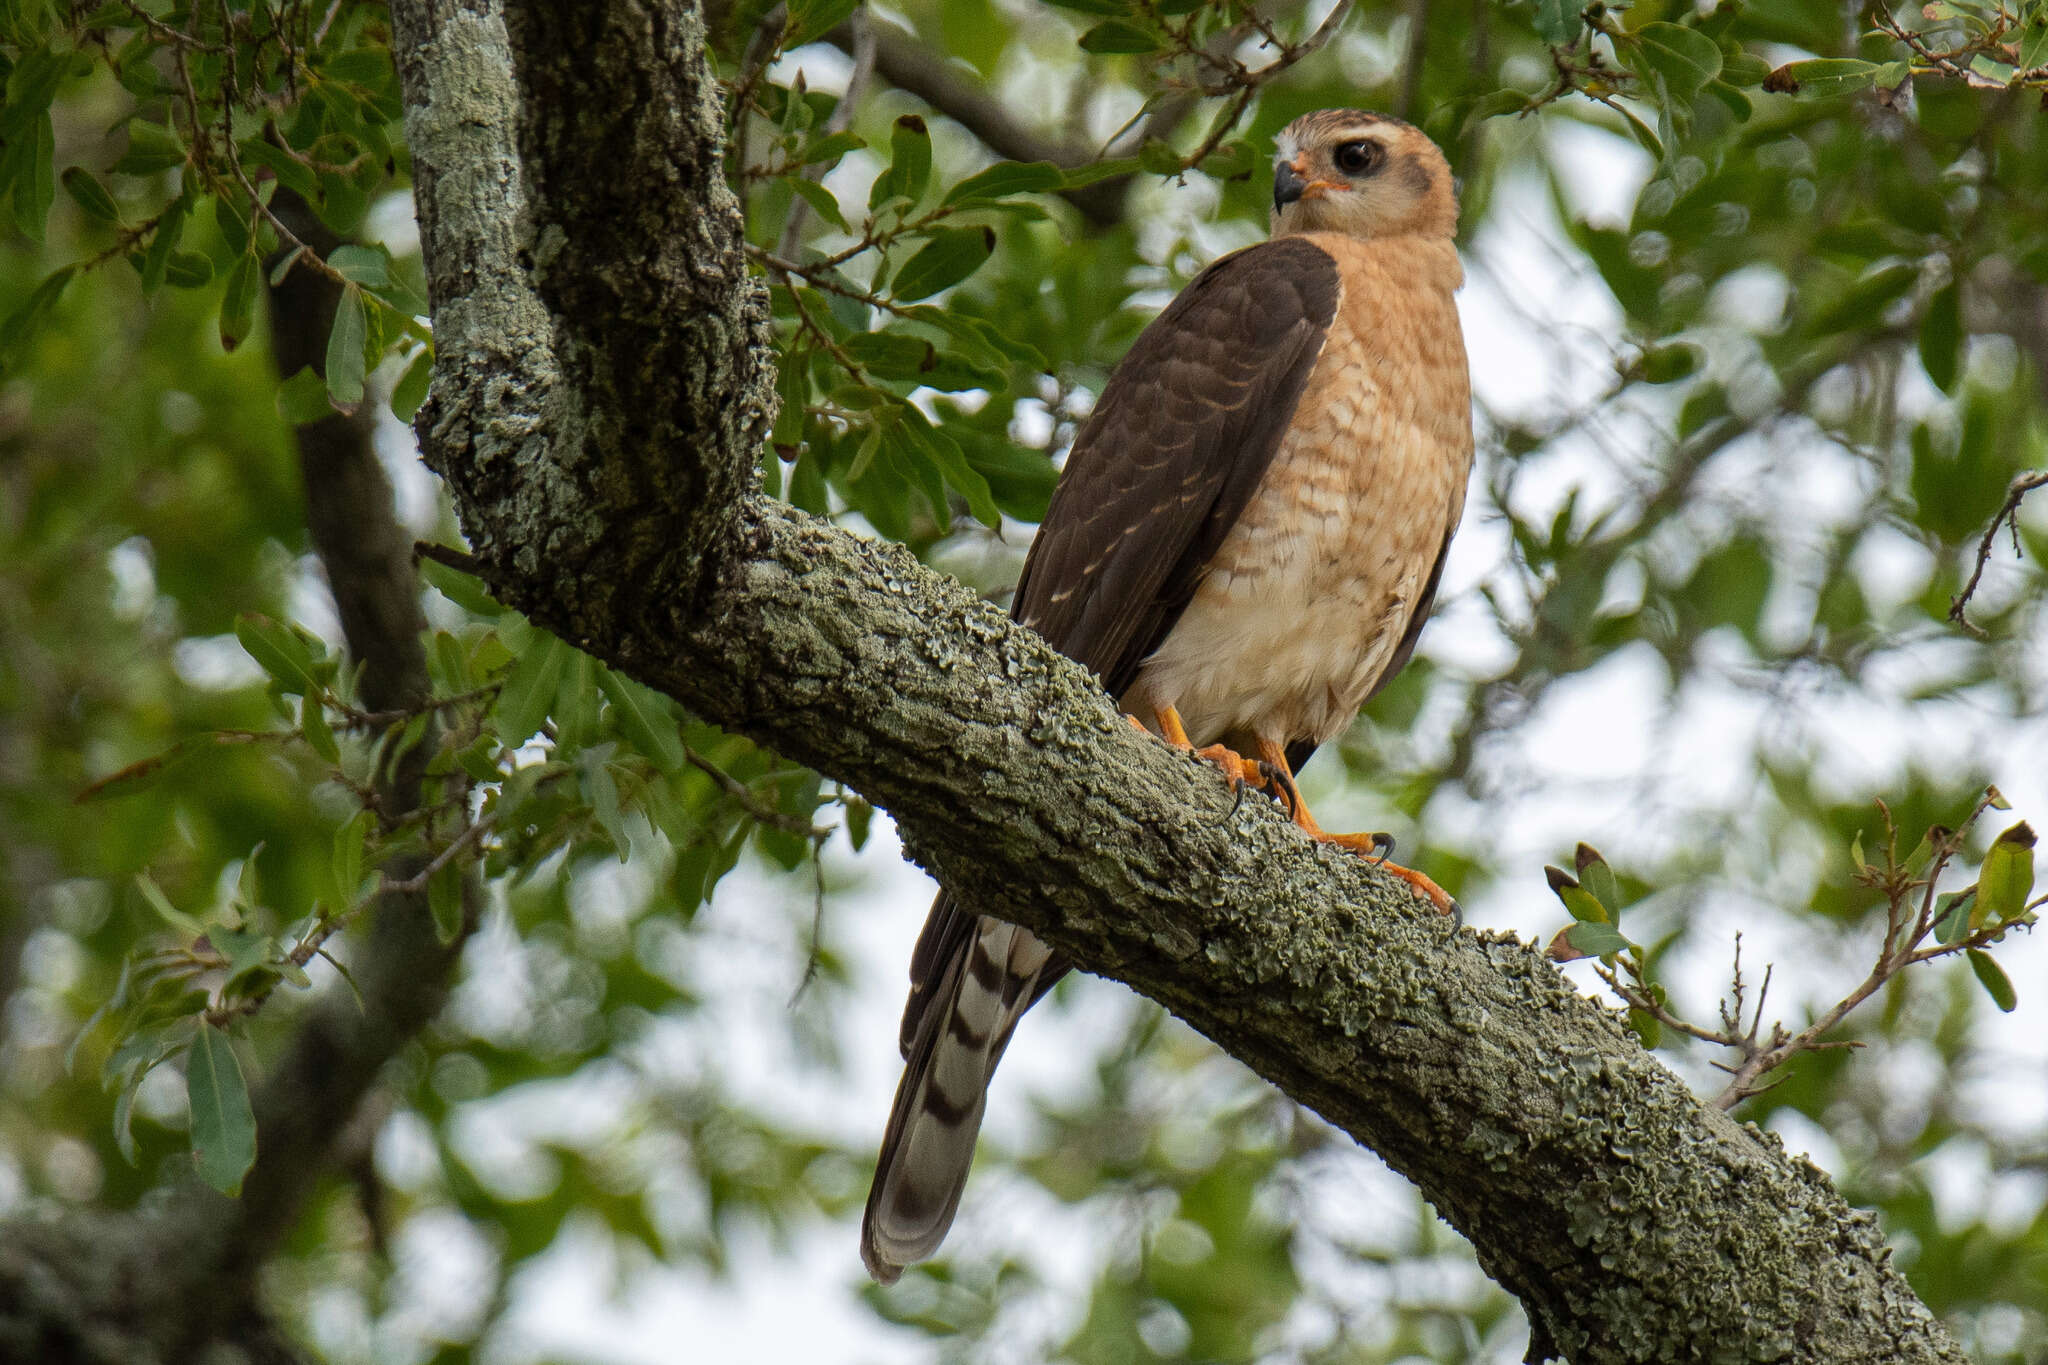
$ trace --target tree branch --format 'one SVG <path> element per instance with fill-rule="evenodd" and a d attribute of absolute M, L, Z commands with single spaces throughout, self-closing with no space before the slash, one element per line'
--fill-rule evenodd
<path fill-rule="evenodd" d="M 1015 161 L 1045 161 L 1067 168 L 1086 165 L 1109 153 L 1046 136 L 1016 118 L 1007 105 L 958 72 L 945 54 L 932 50 L 910 34 L 870 13 L 865 22 L 874 44 L 874 71 L 892 86 L 914 96 L 961 125 L 998 156 Z M 1061 193 L 1094 227 L 1110 227 L 1122 222 L 1124 201 L 1132 176 L 1113 177 Z M 1178 95 L 1161 99 L 1141 121 L 1129 145 L 1136 146 L 1150 138 L 1167 136 L 1196 104 L 1194 98 Z M 851 20 L 826 34 L 826 40 L 850 54 L 857 54 L 860 37 Z"/>
<path fill-rule="evenodd" d="M 1517 939 L 1453 932 L 1377 870 L 1308 843 L 1275 808 L 1234 803 L 1209 771 L 1132 730 L 1081 668 L 900 547 L 860 538 L 745 489 L 772 404 L 763 299 L 745 275 L 737 212 L 719 174 L 718 107 L 694 7 L 637 0 L 545 4 L 396 0 L 393 7 L 439 350 L 434 392 L 417 428 L 430 461 L 447 477 L 493 589 L 544 624 L 714 720 L 852 786 L 896 814 L 908 848 L 967 904 L 1030 926 L 1078 962 L 1150 994 L 1411 1177 L 1530 1312 L 1534 1340 L 1582 1361 L 1964 1359 L 1893 1268 L 1873 1219 L 1849 1210 L 1817 1171 L 1700 1103 L 1617 1023 Z"/>
<path fill-rule="evenodd" d="M 1985 632 L 1967 619 L 1967 607 L 1978 586 L 2000 528 L 2008 523 L 2012 526 L 2015 554 L 2019 553 L 2017 516 L 2021 504 L 2028 493 L 2048 485 L 2048 471 L 2026 471 L 2015 477 L 2008 488 L 2005 500 L 1986 528 L 1976 549 L 1972 571 L 1964 587 L 1951 603 L 1949 619 L 1974 637 L 1985 638 Z"/>

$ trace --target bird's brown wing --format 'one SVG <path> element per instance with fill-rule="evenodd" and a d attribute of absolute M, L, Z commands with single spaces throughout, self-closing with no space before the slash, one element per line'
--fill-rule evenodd
<path fill-rule="evenodd" d="M 1340 299 L 1336 264 L 1324 250 L 1301 239 L 1284 239 L 1239 251 L 1209 267 L 1147 328 L 1113 374 L 1076 441 L 1019 583 L 1012 614 L 1099 675 L 1112 695 L 1121 695 L 1185 609 L 1207 565 L 1257 489 L 1294 416 Z M 908 1263 L 934 1251 L 952 1219 L 971 1160 L 988 1081 L 1020 1016 L 1069 968 L 1066 962 L 1025 930 L 964 911 L 943 892 L 936 900 L 915 950 L 900 1042 L 907 1063 L 885 1134 L 863 1225 L 862 1254 L 874 1276 L 888 1283 Z"/>
<path fill-rule="evenodd" d="M 1299 238 L 1282 238 L 1222 257 L 1193 280 L 1143 333 L 1114 371 L 1072 449 L 1013 596 L 1012 615 L 1100 676 L 1111 695 L 1121 695 L 1184 610 L 1209 562 L 1263 478 L 1295 413 L 1335 313 L 1340 289 L 1335 261 L 1318 246 Z M 976 920 L 940 895 L 914 949 L 900 1044 L 907 1057 L 950 962 L 970 941 Z"/>
<path fill-rule="evenodd" d="M 1294 416 L 1334 316 L 1340 293 L 1336 261 L 1309 240 L 1286 238 L 1245 249 L 1212 264 L 1147 328 L 1112 375 L 1074 446 L 1019 582 L 1012 613 L 1063 652 L 1095 670 L 1111 693 L 1120 696 L 1184 610 L 1208 564 L 1262 480 Z"/>

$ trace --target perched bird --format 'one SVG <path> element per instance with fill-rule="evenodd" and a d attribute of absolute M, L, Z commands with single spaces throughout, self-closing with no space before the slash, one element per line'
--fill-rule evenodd
<path fill-rule="evenodd" d="M 1293 789 L 1293 772 L 1406 664 L 1429 612 L 1464 499 L 1472 451 L 1468 368 L 1453 293 L 1462 281 L 1452 174 L 1438 148 L 1408 123 L 1359 110 L 1328 110 L 1298 118 L 1278 137 L 1270 239 L 1212 263 L 1147 327 L 1113 373 L 1075 443 L 1019 582 L 1012 614 L 1094 672 L 1139 725 L 1214 762 L 1233 781 L 1276 791 L 1306 834 L 1366 854 L 1385 855 L 1386 836 L 1324 834 Z M 935 1251 L 951 1224 L 968 1173 L 991 1075 L 1019 1018 L 1070 966 L 1028 930 L 964 910 L 941 893 L 916 945 L 900 1042 L 906 1060 L 863 1221 L 862 1256 L 871 1274 L 884 1284 Z M 1428 877 L 1380 862 L 1446 912 L 1456 907 Z"/>

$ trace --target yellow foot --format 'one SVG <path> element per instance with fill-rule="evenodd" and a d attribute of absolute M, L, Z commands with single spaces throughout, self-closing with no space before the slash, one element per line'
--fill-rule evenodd
<path fill-rule="evenodd" d="M 1171 706 L 1154 710 L 1156 733 L 1174 749 L 1188 753 L 1216 767 L 1233 787 L 1265 790 L 1269 785 L 1269 776 L 1260 762 L 1248 759 L 1219 743 L 1197 750 L 1187 736 L 1183 722 Z M 1137 716 L 1127 714 L 1126 719 L 1135 727 L 1148 733 L 1154 733 Z"/>
<path fill-rule="evenodd" d="M 1367 859 L 1379 868 L 1407 884 L 1416 894 L 1427 900 L 1441 913 L 1450 915 L 1462 927 L 1462 910 L 1456 901 L 1426 874 L 1388 861 L 1395 845 L 1392 837 L 1384 833 L 1332 834 L 1322 830 L 1311 815 L 1296 789 L 1283 747 L 1276 742 L 1262 739 L 1259 744 L 1261 767 L 1273 771 L 1275 784 L 1285 793 L 1295 824 L 1317 841 L 1338 846 Z"/>
<path fill-rule="evenodd" d="M 1404 882 L 1419 896 L 1427 900 L 1441 913 L 1453 916 L 1456 922 L 1462 926 L 1462 910 L 1454 898 L 1423 872 L 1387 861 L 1392 849 L 1392 839 L 1385 833 L 1331 834 L 1308 826 L 1307 832 L 1320 841 L 1340 847 L 1366 858 L 1381 870 Z"/>

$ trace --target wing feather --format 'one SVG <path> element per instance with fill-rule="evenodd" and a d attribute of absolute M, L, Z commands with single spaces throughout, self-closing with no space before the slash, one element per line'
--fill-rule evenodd
<path fill-rule="evenodd" d="M 1310 240 L 1286 238 L 1244 249 L 1211 265 L 1147 328 L 1114 372 L 1076 441 L 1019 582 L 1013 613 L 1059 649 L 1096 671 L 1112 694 L 1122 694 L 1183 611 L 1209 562 L 1261 482 L 1296 411 L 1338 305 L 1337 262 Z"/>
<path fill-rule="evenodd" d="M 1076 440 L 1020 577 L 1011 614 L 1101 677 L 1108 691 L 1120 696 L 1187 606 L 1205 566 L 1232 528 L 1270 466 L 1314 368 L 1340 299 L 1337 264 L 1321 247 L 1300 238 L 1284 238 L 1243 249 L 1211 264 L 1146 328 L 1114 371 Z M 910 988 L 899 1043 L 907 1057 L 925 1016 L 937 1007 L 947 966 L 971 941 L 978 917 L 938 896 L 912 956 Z M 1041 995 L 1066 969 L 1062 963 L 1041 976 Z"/>
<path fill-rule="evenodd" d="M 1121 695 L 1185 609 L 1207 565 L 1255 492 L 1288 429 L 1335 314 L 1340 292 L 1336 262 L 1314 243 L 1293 237 L 1248 248 L 1212 264 L 1146 329 L 1114 372 L 1075 443 L 1019 582 L 1012 614 L 1099 675 L 1112 695 Z M 906 1263 L 932 1253 L 952 1220 L 973 1153 L 988 1081 L 1020 1016 L 1068 970 L 1067 962 L 1025 930 L 964 909 L 943 892 L 936 899 L 912 956 L 911 988 L 898 1039 L 907 1064 L 891 1113 L 863 1223 L 863 1256 L 876 1279 L 892 1282 Z"/>

